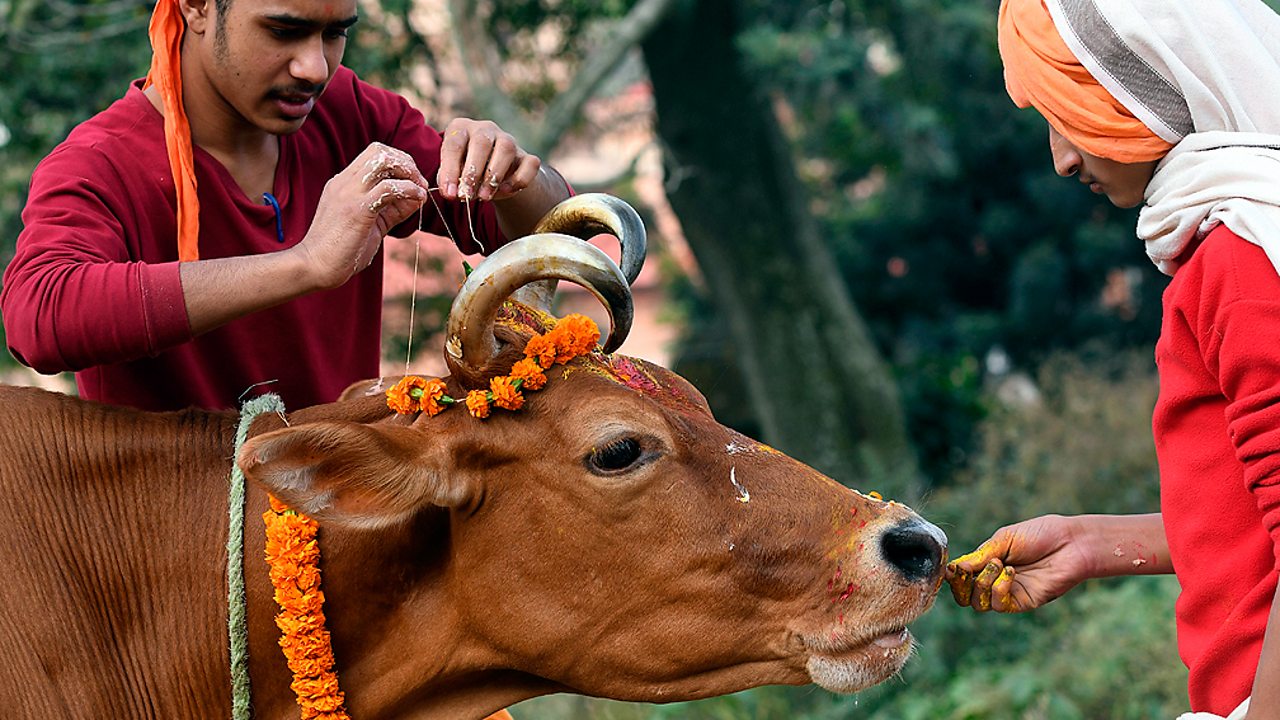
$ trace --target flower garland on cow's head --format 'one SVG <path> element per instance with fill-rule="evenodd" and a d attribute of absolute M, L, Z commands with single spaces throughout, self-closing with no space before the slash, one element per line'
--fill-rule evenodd
<path fill-rule="evenodd" d="M 544 371 L 556 364 L 564 364 L 577 357 L 591 353 L 596 348 L 600 335 L 599 329 L 591 319 L 579 314 L 572 314 L 558 321 L 550 331 L 530 338 L 524 349 L 525 357 L 514 364 L 509 374 L 492 378 L 488 390 L 472 390 L 461 400 L 445 394 L 446 386 L 442 379 L 425 379 L 418 376 L 406 376 L 386 392 L 388 407 L 396 413 L 405 415 L 421 412 L 434 417 L 451 405 L 463 402 L 474 417 L 482 419 L 489 417 L 493 407 L 514 411 L 522 408 L 525 399 L 522 391 L 536 391 L 548 382 Z"/>

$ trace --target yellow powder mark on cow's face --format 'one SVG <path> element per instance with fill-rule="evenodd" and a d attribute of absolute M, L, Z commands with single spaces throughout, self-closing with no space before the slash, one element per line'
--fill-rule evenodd
<path fill-rule="evenodd" d="M 756 442 L 756 449 L 761 452 L 766 454 L 777 455 L 782 455 L 782 453 L 774 448 L 764 443 Z"/>

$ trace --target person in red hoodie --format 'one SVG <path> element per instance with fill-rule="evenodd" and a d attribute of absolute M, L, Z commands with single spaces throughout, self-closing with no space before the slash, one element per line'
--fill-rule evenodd
<path fill-rule="evenodd" d="M 950 564 L 947 575 L 957 602 L 980 611 L 1019 612 L 1042 606 L 1089 577 L 1176 572 L 1182 589 L 1176 608 L 1179 653 L 1189 669 L 1191 717 L 1280 718 L 1280 599 L 1276 595 L 1280 540 L 1280 17 L 1259 0 L 1113 0 L 1003 0 L 999 18 L 999 43 L 1009 95 L 1019 107 L 1034 107 L 1048 121 L 1053 166 L 1062 177 L 1073 176 L 1120 207 L 1141 207 L 1137 231 L 1158 268 L 1173 277 L 1163 297 L 1163 327 L 1156 350 L 1161 392 L 1152 423 L 1160 467 L 1161 513 L 1135 516 L 1045 516 L 1002 528 L 976 550 Z"/>
<path fill-rule="evenodd" d="M 404 237 L 418 228 L 452 236 L 464 252 L 489 251 L 528 231 L 545 212 L 570 194 L 567 184 L 492 122 L 456 118 L 438 132 L 403 97 L 365 83 L 341 64 L 348 31 L 357 20 L 357 0 L 160 0 L 152 20 L 153 63 L 147 80 L 134 82 L 120 100 L 76 128 L 34 171 L 15 256 L 4 273 L 0 305 L 9 349 L 18 360 L 44 373 L 75 371 L 81 397 L 151 410 L 236 407 L 251 387 L 278 393 L 291 409 L 333 400 L 352 381 L 379 376 L 383 239 L 390 232 Z"/>

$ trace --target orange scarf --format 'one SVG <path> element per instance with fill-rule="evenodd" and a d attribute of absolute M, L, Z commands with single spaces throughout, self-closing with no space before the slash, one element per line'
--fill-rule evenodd
<path fill-rule="evenodd" d="M 1161 158 L 1172 148 L 1172 144 L 1160 138 L 1113 97 L 1079 62 L 1061 37 L 1043 0 L 1003 0 L 999 11 L 998 44 L 1004 67 L 1008 94 L 1018 107 L 1034 106 L 1058 132 L 1079 149 L 1092 155 L 1123 163 L 1144 162 Z"/>
<path fill-rule="evenodd" d="M 154 84 L 160 93 L 164 110 L 164 129 L 166 146 L 175 186 L 177 205 L 177 234 L 178 256 L 180 261 L 198 261 L 199 209 L 190 126 L 182 100 L 182 80 L 180 66 L 181 46 L 185 25 L 177 0 L 158 0 L 150 22 L 149 33 L 153 54 L 151 66 L 144 84 L 144 89 Z"/>

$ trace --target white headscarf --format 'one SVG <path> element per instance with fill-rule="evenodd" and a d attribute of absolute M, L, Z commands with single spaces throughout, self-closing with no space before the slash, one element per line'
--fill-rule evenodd
<path fill-rule="evenodd" d="M 1113 96 L 1161 138 L 1177 144 L 1159 164 L 1146 192 L 1136 231 L 1159 269 L 1170 276 L 1177 270 L 1183 250 L 1222 222 L 1235 233 L 1263 248 L 1280 273 L 1280 17 L 1260 0 L 1045 0 L 1058 31 L 1079 61 Z"/>

